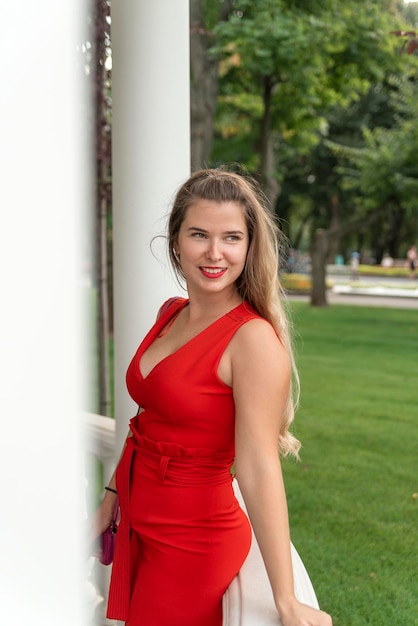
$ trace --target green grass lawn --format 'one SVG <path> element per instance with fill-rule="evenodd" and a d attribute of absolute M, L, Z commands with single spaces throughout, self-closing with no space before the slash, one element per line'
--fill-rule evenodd
<path fill-rule="evenodd" d="M 319 310 L 300 303 L 292 303 L 292 310 L 296 336 L 296 352 L 302 387 L 301 402 L 293 428 L 303 445 L 300 464 L 287 460 L 283 463 L 288 499 L 292 539 L 308 570 L 322 608 L 332 614 L 335 626 L 412 626 L 418 624 L 418 434 L 418 310 L 369 308 L 356 306 L 334 306 Z"/>

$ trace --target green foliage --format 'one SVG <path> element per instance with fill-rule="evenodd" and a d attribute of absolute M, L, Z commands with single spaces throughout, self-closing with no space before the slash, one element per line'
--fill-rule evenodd
<path fill-rule="evenodd" d="M 278 204 L 280 214 L 286 210 L 295 216 L 299 215 L 300 195 L 304 193 L 311 203 L 309 223 L 312 229 L 319 227 L 326 228 L 331 222 L 338 201 L 338 217 L 341 223 L 363 216 L 366 220 L 370 212 L 379 211 L 382 217 L 367 237 L 363 237 L 363 244 L 375 249 L 378 241 L 379 250 L 375 253 L 378 258 L 385 248 L 390 250 L 393 256 L 399 256 L 399 245 L 416 230 L 415 199 L 417 192 L 417 161 L 415 156 L 418 152 L 416 137 L 417 98 L 416 59 L 405 59 L 405 70 L 397 76 L 388 71 L 383 81 L 373 84 L 365 95 L 348 107 L 334 107 L 327 115 L 329 125 L 327 134 L 311 152 L 304 156 L 297 150 L 286 152 L 287 167 L 281 195 Z"/>
<path fill-rule="evenodd" d="M 407 24 L 401 14 L 404 7 L 391 0 L 384 1 L 312 2 L 275 0 L 236 0 L 229 20 L 215 26 L 216 43 L 211 52 L 220 58 L 220 89 L 216 119 L 216 133 L 211 162 L 240 161 L 251 171 L 265 178 L 266 138 L 271 142 L 274 156 L 266 173 L 281 185 L 276 209 L 292 242 L 307 241 L 316 228 L 345 223 L 365 217 L 378 206 L 383 216 L 379 226 L 389 225 L 379 236 L 379 250 L 387 246 L 395 256 L 404 230 L 412 228 L 406 203 L 411 205 L 416 194 L 413 154 L 415 150 L 413 135 L 406 127 L 394 136 L 374 128 L 390 129 L 398 123 L 399 109 L 395 110 L 394 95 L 401 90 L 396 83 L 416 72 L 416 58 L 399 55 L 401 41 L 390 32 Z M 387 202 L 389 183 L 403 203 Z M 373 196 L 380 186 L 383 206 L 378 204 Z M 371 232 L 366 242 L 372 249 L 377 245 Z M 347 248 L 352 236 L 348 234 L 342 245 Z M 368 156 L 359 154 L 366 147 Z M 399 160 L 399 148 L 403 144 L 402 155 Z M 391 165 L 391 176 L 385 175 Z"/>
<path fill-rule="evenodd" d="M 329 94 L 323 87 L 323 64 L 319 50 L 323 34 L 320 29 L 313 26 L 310 16 L 302 12 L 289 11 L 282 2 L 273 3 L 262 0 L 255 6 L 248 2 L 237 2 L 235 13 L 228 22 L 221 24 L 215 29 L 219 43 L 213 52 L 221 55 L 221 90 L 218 113 L 218 127 L 225 139 L 223 128 L 228 127 L 227 135 L 231 137 L 234 126 L 236 134 L 243 130 L 243 118 L 247 119 L 246 126 L 249 146 L 256 144 L 264 111 L 264 90 L 267 85 L 273 94 L 273 120 L 272 133 L 281 138 L 300 142 L 303 136 L 307 142 L 322 121 L 312 114 Z M 251 107 L 245 106 L 249 101 L 253 102 Z M 300 133 L 295 133 L 297 126 Z"/>
<path fill-rule="evenodd" d="M 306 143 L 309 147 L 318 140 L 318 132 L 325 130 L 323 109 L 336 104 L 346 105 L 366 91 L 371 81 L 380 80 L 383 76 L 388 53 L 392 54 L 395 44 L 387 34 L 387 22 L 381 18 L 381 3 L 293 3 L 265 0 L 260 0 L 256 3 L 245 0 L 237 0 L 233 14 L 229 20 L 214 28 L 218 42 L 211 52 L 221 56 L 221 90 L 218 115 L 218 128 L 228 127 L 227 136 L 231 136 L 231 119 L 235 116 L 237 134 L 244 128 L 240 120 L 245 116 L 250 120 L 246 128 L 256 130 L 262 115 L 263 90 L 266 79 L 273 90 L 273 111 L 272 132 L 282 141 L 293 143 L 302 148 Z M 242 107 L 243 102 L 239 95 L 252 95 L 257 105 L 250 108 Z M 248 134 L 249 138 L 254 140 L 255 134 Z"/>
<path fill-rule="evenodd" d="M 416 525 L 418 485 L 416 471 L 416 410 L 418 395 L 415 375 L 417 354 L 415 310 L 381 309 L 356 306 L 335 306 L 324 310 L 294 303 L 292 307 L 297 336 L 297 356 L 302 386 L 301 406 L 296 418 L 294 432 L 302 440 L 301 463 L 284 462 L 284 472 L 288 498 L 292 538 L 310 573 L 321 606 L 332 614 L 334 626 L 401 626 L 414 623 L 418 588 L 418 564 L 416 560 Z"/>
<path fill-rule="evenodd" d="M 361 149 L 342 152 L 354 169 L 340 168 L 346 187 L 357 190 L 363 206 L 374 208 L 390 203 L 395 203 L 413 212 L 416 210 L 416 198 L 418 194 L 418 128 L 416 122 L 418 114 L 418 78 L 398 80 L 398 89 L 393 92 L 392 99 L 394 106 L 394 125 L 390 128 L 379 127 L 363 129 L 364 145 Z"/>

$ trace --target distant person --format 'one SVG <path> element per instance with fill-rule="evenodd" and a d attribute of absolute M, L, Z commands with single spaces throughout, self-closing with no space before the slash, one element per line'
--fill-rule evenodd
<path fill-rule="evenodd" d="M 417 252 L 417 248 L 414 244 L 408 249 L 407 254 L 407 258 L 410 274 L 409 274 L 411 279 L 415 279 L 417 264 L 418 256 Z"/>
<path fill-rule="evenodd" d="M 386 252 L 383 256 L 381 263 L 381 266 L 386 268 L 393 267 L 394 261 L 392 257 L 387 253 Z"/>
<path fill-rule="evenodd" d="M 358 279 L 358 271 L 360 260 L 360 253 L 356 251 L 352 253 L 350 263 L 350 276 L 353 281 Z"/>

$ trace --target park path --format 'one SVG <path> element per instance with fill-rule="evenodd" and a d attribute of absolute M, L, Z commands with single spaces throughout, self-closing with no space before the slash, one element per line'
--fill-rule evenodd
<path fill-rule="evenodd" d="M 333 266 L 327 266 L 327 277 L 333 286 L 327 292 L 327 298 L 329 305 L 338 304 L 394 308 L 403 308 L 418 309 L 418 280 L 412 281 L 407 277 L 362 276 L 354 283 L 350 278 L 349 268 L 344 268 Z M 290 300 L 310 301 L 310 295 L 301 296 L 296 295 L 289 295 Z"/>
<path fill-rule="evenodd" d="M 418 309 L 418 298 L 404 297 L 351 294 L 345 294 L 335 293 L 330 289 L 327 294 L 327 298 L 329 305 L 337 304 L 338 305 L 348 305 L 367 306 L 391 308 L 399 308 Z M 289 300 L 294 301 L 310 302 L 310 296 L 300 295 L 289 295 Z"/>

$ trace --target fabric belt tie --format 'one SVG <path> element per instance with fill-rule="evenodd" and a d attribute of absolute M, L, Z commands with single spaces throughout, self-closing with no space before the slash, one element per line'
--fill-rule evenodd
<path fill-rule="evenodd" d="M 233 453 L 218 453 L 213 450 L 201 448 L 184 448 L 175 444 L 154 442 L 141 433 L 138 428 L 137 417 L 131 419 L 130 426 L 133 436 L 127 437 L 125 450 L 119 463 L 116 474 L 116 482 L 121 512 L 119 525 L 116 537 L 116 543 L 108 599 L 106 618 L 127 621 L 130 603 L 130 535 L 129 512 L 130 475 L 134 454 L 138 454 L 148 463 L 155 467 L 156 475 L 160 481 L 165 481 L 168 477 L 173 476 L 180 479 L 188 484 L 221 483 L 232 481 L 230 469 L 233 461 Z"/>
<path fill-rule="evenodd" d="M 160 460 L 158 476 L 162 482 L 165 478 L 168 466 L 169 460 L 170 462 L 170 457 L 166 456 L 162 456 Z"/>

